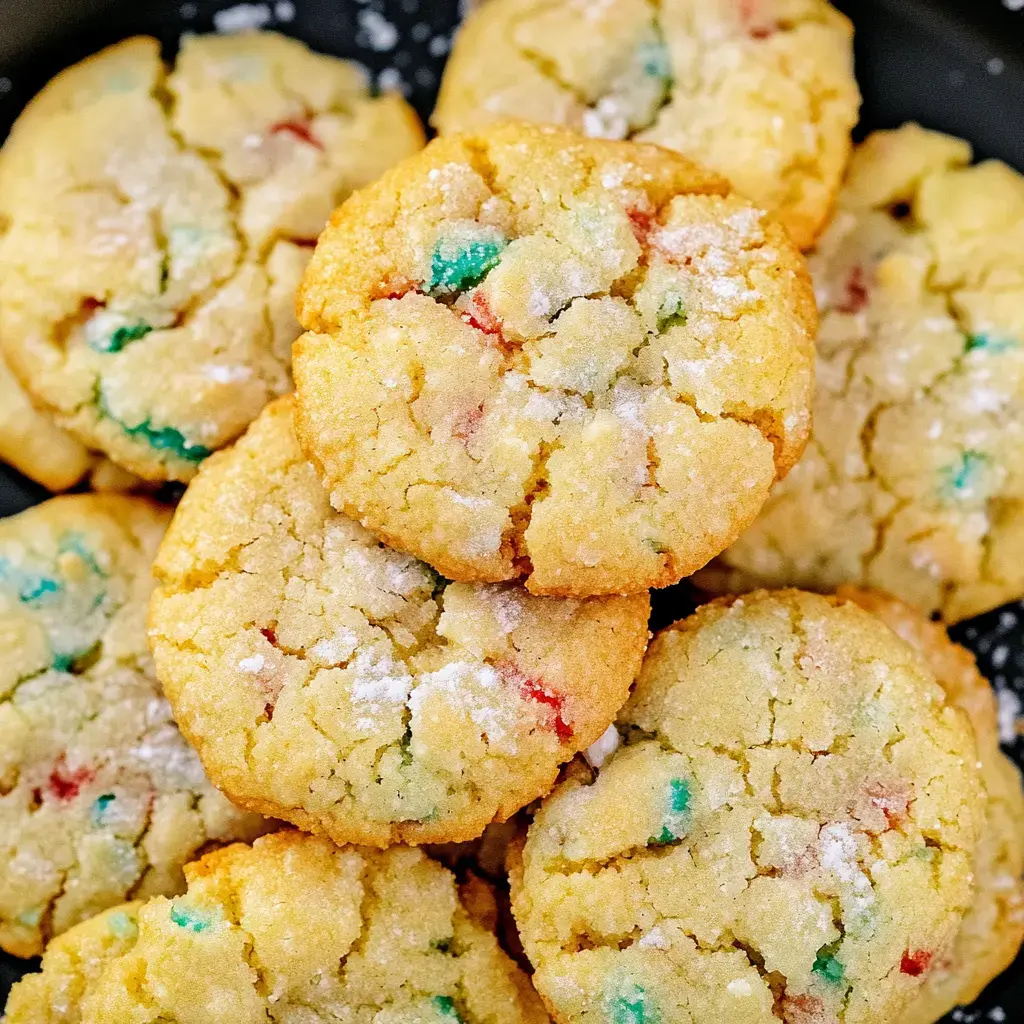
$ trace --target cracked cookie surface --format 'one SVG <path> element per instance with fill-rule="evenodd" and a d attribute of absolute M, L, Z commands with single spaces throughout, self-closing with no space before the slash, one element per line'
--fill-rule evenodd
<path fill-rule="evenodd" d="M 489 927 L 478 919 L 476 902 L 447 871 L 420 851 L 402 847 L 380 852 L 332 845 L 328 840 L 286 831 L 257 840 L 252 847 L 236 844 L 186 867 L 188 892 L 174 900 L 159 898 L 118 909 L 80 926 L 48 947 L 40 973 L 28 976 L 12 989 L 6 1024 L 102 1024 L 113 1021 L 247 1024 L 307 1024 L 341 1020 L 355 1024 L 541 1024 L 547 1019 L 528 979 L 501 950 Z"/>
<path fill-rule="evenodd" d="M 876 587 L 954 623 L 1024 595 L 1024 268 L 1024 178 L 995 160 L 971 166 L 968 143 L 911 126 L 872 135 L 856 152 L 836 217 L 810 261 L 821 310 L 813 432 L 803 459 L 774 491 L 756 523 L 699 580 L 700 585 L 719 594 L 760 586 L 796 585 L 827 592 L 844 583 Z"/>
<path fill-rule="evenodd" d="M 558 1021 L 766 1024 L 883 1024 L 892 1020 L 920 987 L 929 964 L 951 942 L 971 900 L 971 874 L 981 796 L 973 738 L 964 714 L 948 703 L 919 654 L 858 607 L 794 590 L 713 603 L 654 637 L 632 697 L 616 721 L 624 743 L 593 773 L 573 772 L 544 802 L 524 842 L 510 856 L 513 907 L 539 992 Z"/>
<path fill-rule="evenodd" d="M 151 586 L 150 566 L 168 518 L 166 511 L 140 498 L 83 495 L 57 498 L 0 523 L 0 635 L 4 650 L 0 677 L 0 946 L 18 956 L 39 954 L 45 941 L 94 913 L 133 896 L 181 891 L 181 865 L 206 844 L 254 836 L 267 827 L 261 818 L 235 809 L 207 780 L 197 759 L 173 724 L 169 708 L 156 683 L 146 645 L 144 619 Z"/>
<path fill-rule="evenodd" d="M 561 764 L 598 737 L 625 701 L 647 642 L 648 595 L 570 600 L 534 597 L 518 586 L 453 584 L 408 555 L 389 549 L 356 523 L 335 511 L 294 437 L 290 397 L 269 405 L 238 443 L 205 466 L 185 495 L 157 559 L 150 632 L 159 677 L 182 726 L 215 782 L 238 803 L 343 841 L 378 844 L 469 840 L 550 789 Z"/>
<path fill-rule="evenodd" d="M 412 111 L 397 95 L 370 98 L 364 76 L 350 63 L 313 53 L 296 41 L 265 33 L 234 36 L 185 36 L 172 73 L 162 64 L 156 39 L 135 38 L 103 51 L 60 74 L 25 108 L 0 154 L 0 344 L 13 371 L 35 400 L 81 441 L 145 478 L 187 480 L 203 457 L 236 437 L 269 399 L 290 389 L 290 345 L 300 331 L 294 316 L 294 293 L 316 237 L 337 202 L 423 143 L 421 130 Z"/>
<path fill-rule="evenodd" d="M 1012 963 L 1024 938 L 1024 801 L 1019 770 L 999 749 L 996 696 L 987 680 L 981 675 L 970 652 L 950 640 L 944 628 L 895 599 L 879 593 L 842 588 L 840 596 L 857 602 L 892 628 L 900 637 L 921 651 L 950 700 L 966 712 L 974 728 L 985 793 L 986 820 L 979 834 L 975 864 L 975 894 L 953 945 L 930 968 L 923 988 L 899 1019 L 899 1024 L 932 1024 L 957 1005 L 970 1003 L 979 996 L 985 985 Z"/>
<path fill-rule="evenodd" d="M 476 128 L 503 115 L 564 124 L 588 135 L 654 142 L 684 153 L 727 177 L 739 191 L 777 213 L 800 248 L 809 248 L 825 223 L 849 155 L 851 130 L 857 120 L 860 99 L 852 67 L 852 26 L 825 0 L 611 0 L 598 4 L 582 0 L 491 0 L 470 15 L 457 36 L 432 121 L 444 133 Z"/>
<path fill-rule="evenodd" d="M 453 580 L 493 582 L 523 577 L 530 592 L 559 595 L 625 593 L 671 584 L 701 566 L 752 521 L 773 483 L 800 456 L 807 433 L 815 310 L 802 258 L 777 223 L 731 192 L 726 183 L 679 155 L 653 146 L 583 138 L 563 130 L 507 121 L 476 136 L 448 136 L 436 141 L 340 207 L 318 244 L 300 292 L 300 318 L 308 331 L 295 346 L 298 438 L 326 479 L 334 505 L 398 549 L 413 553 Z"/>

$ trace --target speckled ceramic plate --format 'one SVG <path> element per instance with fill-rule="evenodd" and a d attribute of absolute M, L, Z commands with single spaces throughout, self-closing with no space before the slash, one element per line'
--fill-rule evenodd
<path fill-rule="evenodd" d="M 269 27 L 298 37 L 319 50 L 361 60 L 383 86 L 403 88 L 424 119 L 429 114 L 452 34 L 464 7 L 458 0 L 274 0 L 246 3 L 151 0 L 0 0 L 0 137 L 5 133 L 25 103 L 54 73 L 103 46 L 137 33 L 156 35 L 171 54 L 182 32 L 229 31 L 244 27 Z M 970 139 L 980 157 L 998 157 L 1024 171 L 1024 0 L 834 0 L 857 24 L 857 73 L 865 99 L 861 132 L 910 120 Z M 953 636 L 976 652 L 981 668 L 999 691 L 1002 734 L 1008 753 L 1024 764 L 1024 744 L 1016 729 L 1024 688 L 1024 605 L 1016 603 L 955 627 Z M 1024 1024 L 1024 960 L 1023 956 L 971 1006 L 953 1012 L 949 1021 Z M 0 514 L 9 515 L 45 498 L 45 491 L 0 465 Z M 657 628 L 688 613 L 693 605 L 688 591 L 682 586 L 655 593 L 652 627 Z M 5 1001 L 10 984 L 35 964 L 0 955 L 0 1007 Z"/>

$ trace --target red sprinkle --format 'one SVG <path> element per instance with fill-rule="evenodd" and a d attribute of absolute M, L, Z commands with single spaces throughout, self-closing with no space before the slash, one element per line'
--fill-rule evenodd
<path fill-rule="evenodd" d="M 473 436 L 483 416 L 483 403 L 454 417 L 451 431 L 452 436 L 465 443 Z"/>
<path fill-rule="evenodd" d="M 901 972 L 912 977 L 917 977 L 921 975 L 928 969 L 933 957 L 933 952 L 925 950 L 912 951 L 908 950 L 903 953 L 900 965 Z"/>
<path fill-rule="evenodd" d="M 871 806 L 882 811 L 885 817 L 889 828 L 897 828 L 905 823 L 910 796 L 909 787 L 904 783 L 893 786 L 888 786 L 882 783 L 874 783 L 867 787 L 867 792 Z"/>
<path fill-rule="evenodd" d="M 839 312 L 851 314 L 859 312 L 867 305 L 869 294 L 869 283 L 862 267 L 858 265 L 852 268 L 844 285 L 844 295 L 834 304 L 834 308 Z"/>
<path fill-rule="evenodd" d="M 502 330 L 502 321 L 492 311 L 485 295 L 478 290 L 470 295 L 467 308 L 461 318 L 472 327 L 488 335 L 495 336 L 499 342 L 504 342 Z"/>
<path fill-rule="evenodd" d="M 827 1013 L 823 1000 L 819 997 L 807 994 L 786 995 L 782 1003 L 783 1019 L 788 1024 L 830 1024 L 836 1019 L 834 1015 Z"/>
<path fill-rule="evenodd" d="M 272 720 L 275 706 L 272 702 L 266 702 L 264 710 L 268 720 Z"/>
<path fill-rule="evenodd" d="M 322 151 L 324 150 L 323 144 L 313 132 L 308 121 L 284 120 L 271 125 L 268 130 L 270 135 L 285 133 L 290 134 L 301 141 Z"/>
<path fill-rule="evenodd" d="M 653 226 L 653 218 L 651 214 L 637 209 L 633 209 L 628 213 L 634 235 L 639 244 L 646 247 L 648 238 Z"/>
<path fill-rule="evenodd" d="M 50 774 L 48 782 L 50 792 L 60 801 L 67 802 L 78 796 L 81 787 L 95 778 L 95 772 L 87 767 L 82 767 L 72 772 L 68 772 L 64 756 L 60 756 Z"/>
<path fill-rule="evenodd" d="M 261 634 L 273 645 L 276 645 L 277 641 L 277 636 L 275 631 L 273 628 L 267 627 L 260 630 Z"/>
<path fill-rule="evenodd" d="M 389 273 L 379 283 L 372 295 L 372 299 L 398 299 L 408 293 L 416 290 L 416 283 L 401 274 Z"/>
<path fill-rule="evenodd" d="M 571 725 L 563 718 L 564 700 L 563 696 L 550 690 L 540 681 L 532 679 L 524 675 L 515 666 L 506 669 L 506 674 L 510 675 L 518 682 L 520 690 L 525 697 L 551 709 L 553 714 L 553 721 L 552 726 L 559 740 L 563 742 L 574 736 Z"/>
<path fill-rule="evenodd" d="M 775 22 L 758 22 L 761 12 L 759 12 L 760 0 L 739 0 L 739 10 L 740 18 L 748 33 L 753 39 L 766 39 L 777 32 L 778 27 Z"/>

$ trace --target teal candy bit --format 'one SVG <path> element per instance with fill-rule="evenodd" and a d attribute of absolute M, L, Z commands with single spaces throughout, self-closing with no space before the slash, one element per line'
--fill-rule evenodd
<path fill-rule="evenodd" d="M 58 654 L 53 657 L 52 667 L 55 671 L 62 672 L 70 672 L 75 662 L 74 656 L 69 654 Z"/>
<path fill-rule="evenodd" d="M 966 352 L 981 351 L 992 354 L 1002 354 L 1012 350 L 1017 347 L 1017 342 L 1011 338 L 998 338 L 985 333 L 968 336 L 965 349 Z"/>
<path fill-rule="evenodd" d="M 26 576 L 19 589 L 19 599 L 26 604 L 40 601 L 51 595 L 59 592 L 63 588 L 60 582 L 51 578 L 41 576 L 37 577 Z"/>
<path fill-rule="evenodd" d="M 671 780 L 670 785 L 670 805 L 672 812 L 677 814 L 686 812 L 688 810 L 691 796 L 689 786 L 685 780 L 676 778 Z"/>
<path fill-rule="evenodd" d="M 686 325 L 687 317 L 682 297 L 672 294 L 664 297 L 657 313 L 657 329 L 659 333 L 669 327 Z"/>
<path fill-rule="evenodd" d="M 91 550 L 88 546 L 83 535 L 76 532 L 68 532 L 63 535 L 59 543 L 58 552 L 62 554 L 70 552 L 76 555 L 89 567 L 90 571 L 104 578 L 108 576 L 107 572 L 100 566 Z"/>
<path fill-rule="evenodd" d="M 93 803 L 90 813 L 92 824 L 96 827 L 102 826 L 105 813 L 110 804 L 114 802 L 115 798 L 114 794 L 110 793 L 106 793 L 99 796 Z"/>
<path fill-rule="evenodd" d="M 108 335 L 90 341 L 88 345 L 96 351 L 103 353 L 117 353 L 121 351 L 129 344 L 144 337 L 155 328 L 144 321 L 140 320 L 134 324 L 126 325 L 117 328 Z"/>
<path fill-rule="evenodd" d="M 101 412 L 110 419 L 117 423 L 128 436 L 145 440 L 155 449 L 169 451 L 184 460 L 195 463 L 201 462 L 212 454 L 212 450 L 204 446 L 190 443 L 180 431 L 172 427 L 154 427 L 148 419 L 135 426 L 129 426 L 113 414 L 101 392 L 98 397 L 97 403 Z"/>
<path fill-rule="evenodd" d="M 821 947 L 818 951 L 811 971 L 831 984 L 841 984 L 844 978 L 844 965 L 834 956 L 839 947 L 839 942 Z"/>
<path fill-rule="evenodd" d="M 664 845 L 674 841 L 682 836 L 685 832 L 685 823 L 684 818 L 689 808 L 691 797 L 689 784 L 684 779 L 674 778 L 669 782 L 668 819 L 658 834 L 649 838 L 648 845 Z"/>
<path fill-rule="evenodd" d="M 180 927 L 195 933 L 200 933 L 208 929 L 213 924 L 213 918 L 211 914 L 192 907 L 184 907 L 177 903 L 171 903 L 170 918 L 173 923 Z"/>
<path fill-rule="evenodd" d="M 19 924 L 28 927 L 36 927 L 42 919 L 42 908 L 35 908 L 31 910 L 25 911 L 17 915 L 16 920 Z"/>
<path fill-rule="evenodd" d="M 499 262 L 501 253 L 507 244 L 504 239 L 487 238 L 470 241 L 466 244 L 455 243 L 441 239 L 436 243 L 431 260 L 431 276 L 428 286 L 428 291 L 457 292 L 476 285 Z"/>
<path fill-rule="evenodd" d="M 118 939 L 130 939 L 135 937 L 138 932 L 137 924 L 128 914 L 123 911 L 117 911 L 108 916 L 108 927 L 111 933 Z"/>
<path fill-rule="evenodd" d="M 451 938 L 444 938 L 446 939 L 435 940 L 431 940 L 430 944 L 430 948 L 436 951 L 446 954 L 451 951 L 453 939 Z"/>
<path fill-rule="evenodd" d="M 448 996 L 438 995 L 431 998 L 431 1004 L 444 1016 L 461 1023 L 462 1019 L 456 1007 L 453 999 Z"/>
<path fill-rule="evenodd" d="M 656 1008 L 642 986 L 630 982 L 616 991 L 607 999 L 607 1017 L 612 1024 L 658 1024 L 660 1017 Z"/>
<path fill-rule="evenodd" d="M 638 49 L 638 60 L 645 74 L 649 77 L 658 79 L 668 82 L 671 77 L 671 65 L 670 56 L 666 45 L 659 32 L 655 39 L 642 43 Z"/>
<path fill-rule="evenodd" d="M 962 453 L 958 463 L 953 466 L 946 467 L 941 471 L 944 477 L 944 484 L 943 489 L 947 497 L 957 500 L 972 496 L 969 492 L 974 491 L 979 482 L 979 477 L 989 462 L 989 458 L 983 453 L 969 450 Z"/>

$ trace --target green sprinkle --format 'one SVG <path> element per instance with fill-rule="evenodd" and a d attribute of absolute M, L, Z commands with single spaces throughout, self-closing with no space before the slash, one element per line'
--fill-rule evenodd
<path fill-rule="evenodd" d="M 635 983 L 630 983 L 621 988 L 607 999 L 607 1018 L 614 1024 L 658 1024 L 660 1017 L 655 1007 L 643 988 Z"/>
<path fill-rule="evenodd" d="M 678 814 L 686 812 L 688 810 L 691 797 L 688 783 L 682 779 L 672 779 L 670 783 L 670 807 L 672 812 Z"/>
<path fill-rule="evenodd" d="M 987 334 L 970 335 L 967 339 L 965 352 L 982 351 L 993 354 L 1002 354 L 1012 350 L 1018 346 L 1013 338 L 997 338 Z"/>
<path fill-rule="evenodd" d="M 430 944 L 430 948 L 439 952 L 447 954 L 451 951 L 453 940 L 451 937 L 438 940 L 431 940 Z"/>
<path fill-rule="evenodd" d="M 212 915 L 191 907 L 183 907 L 176 903 L 171 903 L 170 918 L 173 923 L 182 928 L 198 933 L 205 931 L 213 922 Z"/>
<path fill-rule="evenodd" d="M 61 672 L 70 672 L 75 662 L 74 656 L 69 654 L 55 654 L 52 664 L 52 668 L 56 671 Z"/>
<path fill-rule="evenodd" d="M 19 599 L 26 604 L 40 601 L 48 596 L 56 593 L 63 589 L 59 581 L 46 577 L 26 577 L 19 590 Z"/>
<path fill-rule="evenodd" d="M 973 497 L 983 497 L 980 491 L 981 477 L 990 460 L 984 453 L 968 450 L 962 454 L 958 463 L 953 466 L 944 467 L 941 471 L 944 479 L 943 490 L 946 497 L 955 500 Z"/>
<path fill-rule="evenodd" d="M 666 44 L 659 34 L 656 38 L 646 41 L 639 46 L 637 53 L 637 58 L 646 76 L 667 81 L 671 78 L 671 63 L 669 54 Z"/>
<path fill-rule="evenodd" d="M 148 419 L 137 425 L 131 427 L 113 414 L 106 402 L 104 396 L 100 394 L 97 404 L 104 415 L 118 424 L 128 436 L 145 440 L 155 449 L 169 451 L 183 460 L 195 463 L 201 462 L 212 454 L 212 450 L 204 446 L 190 443 L 180 431 L 172 427 L 154 427 Z"/>
<path fill-rule="evenodd" d="M 662 301 L 657 313 L 657 328 L 659 333 L 663 332 L 669 327 L 686 325 L 687 317 L 682 297 L 672 294 L 666 296 Z"/>
<path fill-rule="evenodd" d="M 128 914 L 123 911 L 116 911 L 108 916 L 108 927 L 111 933 L 118 939 L 132 939 L 137 935 L 138 931 L 137 924 Z"/>
<path fill-rule="evenodd" d="M 431 276 L 428 286 L 428 291 L 457 292 L 477 284 L 498 262 L 506 243 L 504 239 L 493 237 L 466 242 L 439 240 L 433 252 L 431 262 Z"/>
<path fill-rule="evenodd" d="M 61 538 L 58 548 L 59 554 L 72 553 L 79 557 L 89 568 L 93 573 L 107 579 L 108 574 L 98 563 L 93 552 L 89 547 L 83 535 L 77 532 L 67 532 Z"/>
<path fill-rule="evenodd" d="M 454 1001 L 451 997 L 440 995 L 432 997 L 431 1002 L 434 1007 L 443 1015 L 453 1020 L 461 1023 L 462 1019 L 455 1005 Z"/>
<path fill-rule="evenodd" d="M 663 826 L 661 832 L 656 836 L 649 837 L 648 845 L 664 845 L 673 842 L 677 837 L 667 826 Z"/>
<path fill-rule="evenodd" d="M 669 552 L 670 548 L 663 542 L 651 538 L 647 538 L 644 542 L 648 548 L 657 554 L 664 554 Z"/>
<path fill-rule="evenodd" d="M 89 347 L 96 351 L 103 353 L 117 353 L 121 351 L 129 344 L 144 337 L 153 330 L 152 326 L 141 320 L 135 323 L 118 327 L 110 333 L 98 338 L 90 339 Z"/>
<path fill-rule="evenodd" d="M 836 942 L 822 947 L 818 951 L 811 971 L 832 984 L 840 984 L 844 977 L 844 967 L 835 956 L 840 944 Z"/>
<path fill-rule="evenodd" d="M 108 807 L 115 799 L 114 793 L 107 793 L 99 796 L 93 803 L 90 814 L 92 823 L 94 827 L 98 827 L 102 825 L 105 812 Z"/>

